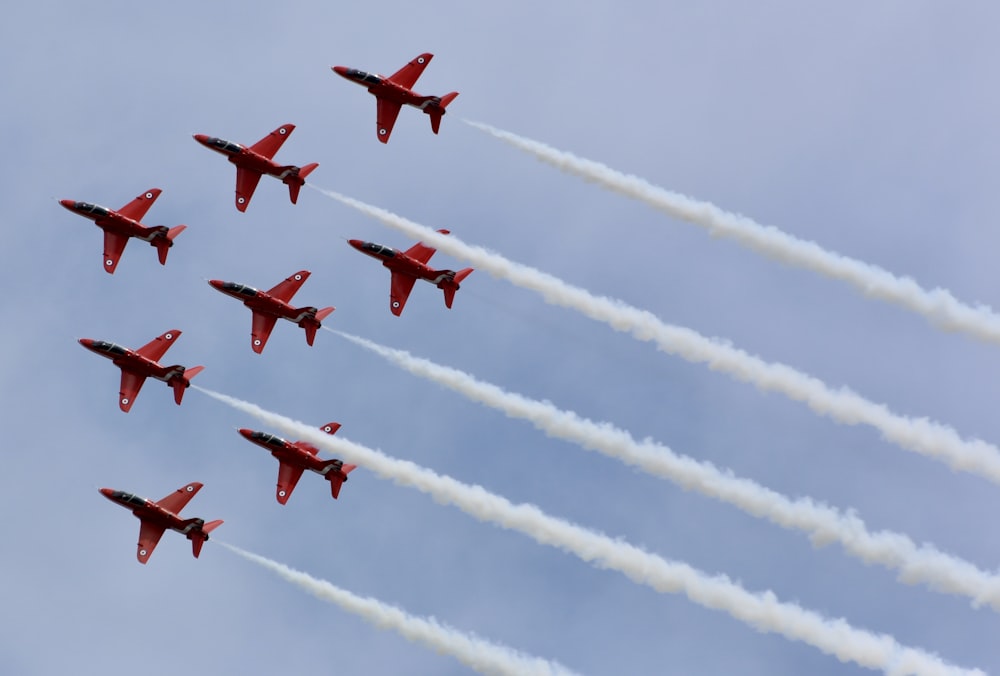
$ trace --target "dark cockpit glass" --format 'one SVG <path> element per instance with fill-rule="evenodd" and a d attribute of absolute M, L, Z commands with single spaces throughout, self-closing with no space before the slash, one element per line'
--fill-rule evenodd
<path fill-rule="evenodd" d="M 369 73 L 358 69 L 348 69 L 347 73 L 349 77 L 356 79 L 371 85 L 379 84 L 383 81 L 378 75 Z"/>
<path fill-rule="evenodd" d="M 123 356 L 128 352 L 125 348 L 113 343 L 101 340 L 93 342 L 93 348 L 102 351 L 119 356 Z"/>
<path fill-rule="evenodd" d="M 255 296 L 258 292 L 258 290 L 249 286 L 231 282 L 226 282 L 222 285 L 224 290 L 247 296 Z"/>
<path fill-rule="evenodd" d="M 75 206 L 79 210 L 84 211 L 99 216 L 110 216 L 110 211 L 104 207 L 95 204 L 84 202 L 76 202 Z"/>
<path fill-rule="evenodd" d="M 243 146 L 220 138 L 213 137 L 208 139 L 208 143 L 221 151 L 234 154 L 238 153 L 244 149 Z"/>
<path fill-rule="evenodd" d="M 284 447 L 285 443 L 284 440 L 274 435 L 261 432 L 255 432 L 250 436 L 253 440 L 261 442 L 271 446 L 280 447 Z"/>
<path fill-rule="evenodd" d="M 144 506 L 146 503 L 145 499 L 130 493 L 122 491 L 115 491 L 111 494 L 113 498 L 127 504 L 135 506 Z"/>
<path fill-rule="evenodd" d="M 373 254 L 390 258 L 396 255 L 397 252 L 392 248 L 371 242 L 367 242 L 363 245 L 365 249 Z"/>

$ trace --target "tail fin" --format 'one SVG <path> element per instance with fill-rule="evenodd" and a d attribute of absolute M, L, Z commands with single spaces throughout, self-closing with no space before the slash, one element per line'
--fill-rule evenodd
<path fill-rule="evenodd" d="M 307 345 L 312 346 L 318 329 L 321 327 L 321 321 L 331 314 L 336 309 L 333 307 L 327 307 L 316 311 L 313 317 L 307 317 L 301 321 L 299 325 L 305 330 Z"/>
<path fill-rule="evenodd" d="M 151 243 L 157 248 L 159 261 L 161 265 L 165 265 L 169 248 L 173 245 L 173 241 L 180 233 L 186 229 L 187 225 L 178 225 L 168 230 L 165 236 L 154 238 Z"/>
<path fill-rule="evenodd" d="M 458 96 L 459 92 L 451 92 L 441 97 L 439 105 L 427 109 L 430 119 L 433 133 L 438 134 L 440 126 L 441 118 L 445 113 L 446 107 Z"/>
<path fill-rule="evenodd" d="M 320 165 L 317 163 L 310 163 L 300 168 L 299 177 L 304 181 L 307 176 Z"/>
<path fill-rule="evenodd" d="M 204 366 L 196 366 L 185 370 L 182 377 L 175 377 L 169 382 L 174 391 L 174 396 L 176 404 L 180 405 L 183 397 L 184 391 L 190 384 L 190 380 L 204 369 Z"/>
<path fill-rule="evenodd" d="M 344 464 L 341 469 L 344 476 L 342 479 L 339 474 L 335 475 L 331 473 L 328 477 L 331 484 L 331 493 L 333 498 L 337 499 L 343 484 L 347 479 L 346 475 L 358 467 L 357 465 L 351 464 Z"/>
<path fill-rule="evenodd" d="M 209 533 L 223 523 L 223 520 L 215 520 L 203 525 L 199 531 L 193 531 L 189 536 L 192 542 L 192 551 L 195 558 L 198 558 L 202 549 L 204 542 L 209 539 Z"/>
<path fill-rule="evenodd" d="M 460 287 L 460 282 L 475 270 L 472 268 L 465 268 L 455 274 L 453 280 L 442 282 L 440 287 L 443 290 L 446 307 L 450 309 L 452 306 L 455 294 Z"/>
<path fill-rule="evenodd" d="M 289 186 L 290 201 L 296 205 L 300 189 L 305 182 L 305 178 L 314 170 L 319 166 L 318 163 L 311 163 L 297 169 L 298 171 L 286 177 L 283 181 Z"/>

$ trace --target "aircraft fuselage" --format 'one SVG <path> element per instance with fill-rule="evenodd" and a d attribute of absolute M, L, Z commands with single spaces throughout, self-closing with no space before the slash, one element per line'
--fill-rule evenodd
<path fill-rule="evenodd" d="M 169 383 L 174 378 L 184 376 L 185 368 L 179 365 L 165 367 L 158 363 L 139 354 L 132 350 L 110 342 L 85 338 L 78 339 L 82 346 L 96 354 L 112 360 L 114 364 L 123 370 L 139 376 L 150 377 Z"/>

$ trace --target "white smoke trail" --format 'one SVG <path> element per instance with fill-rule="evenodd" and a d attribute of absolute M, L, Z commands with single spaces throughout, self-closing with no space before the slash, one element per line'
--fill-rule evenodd
<path fill-rule="evenodd" d="M 700 201 L 656 186 L 637 176 L 622 173 L 595 161 L 584 159 L 541 143 L 482 123 L 464 120 L 468 124 L 565 172 L 593 182 L 627 197 L 639 200 L 671 216 L 706 228 L 711 235 L 729 237 L 753 250 L 784 263 L 813 271 L 850 284 L 867 296 L 892 303 L 921 315 L 934 325 L 944 330 L 964 332 L 980 340 L 1000 344 L 1000 315 L 987 305 L 970 306 L 957 299 L 946 289 L 925 290 L 911 277 L 899 277 L 880 267 L 824 249 L 815 242 L 799 239 L 772 226 L 764 226 L 747 217 L 727 212 L 710 203 Z"/>
<path fill-rule="evenodd" d="M 780 363 L 770 363 L 719 340 L 705 337 L 690 329 L 667 324 L 648 311 L 638 309 L 618 300 L 595 295 L 533 268 L 511 261 L 496 253 L 465 243 L 453 235 L 447 236 L 385 210 L 335 192 L 311 186 L 326 195 L 376 219 L 390 227 L 516 285 L 539 293 L 549 303 L 570 308 L 643 341 L 652 341 L 663 351 L 726 373 L 739 380 L 750 382 L 765 391 L 777 391 L 794 400 L 805 402 L 813 411 L 848 425 L 865 424 L 878 429 L 886 439 L 905 449 L 945 462 L 954 469 L 974 473 L 1000 484 L 1000 448 L 981 440 L 965 440 L 952 428 L 928 419 L 897 415 L 883 405 L 872 402 L 845 387 L 834 390 L 820 380 Z"/>
<path fill-rule="evenodd" d="M 570 441 L 637 467 L 650 474 L 675 482 L 680 486 L 726 502 L 754 516 L 766 519 L 782 527 L 806 532 L 817 546 L 837 541 L 850 553 L 865 561 L 899 571 L 899 579 L 910 584 L 924 583 L 936 590 L 970 597 L 976 605 L 986 603 L 1000 611 L 1000 577 L 928 545 L 919 546 L 905 535 L 886 531 L 872 533 L 855 513 L 843 514 L 834 508 L 807 498 L 792 499 L 747 479 L 737 477 L 708 463 L 674 453 L 671 449 L 648 439 L 638 442 L 626 431 L 605 423 L 598 423 L 558 408 L 551 403 L 533 400 L 478 380 L 468 374 L 353 335 L 327 328 L 331 332 L 373 352 L 411 373 L 449 388 L 472 400 L 502 411 L 508 416 L 527 420 L 550 436 Z"/>
<path fill-rule="evenodd" d="M 792 640 L 799 640 L 841 660 L 892 674 L 928 674 L 983 673 L 978 670 L 963 670 L 923 650 L 900 645 L 893 637 L 855 628 L 842 619 L 832 620 L 794 604 L 780 602 L 772 592 L 754 593 L 747 591 L 724 576 L 711 577 L 681 562 L 669 561 L 632 545 L 546 514 L 532 504 L 515 504 L 476 485 L 468 485 L 410 462 L 389 457 L 380 452 L 342 438 L 327 435 L 311 426 L 265 410 L 253 404 L 193 385 L 196 389 L 290 435 L 294 435 L 380 476 L 424 492 L 440 503 L 454 505 L 475 518 L 526 534 L 537 542 L 564 550 L 598 567 L 620 571 L 635 582 L 644 584 L 662 593 L 683 593 L 692 601 L 707 608 L 721 610 L 762 632 L 777 632 Z"/>
<path fill-rule="evenodd" d="M 569 676 L 574 673 L 560 664 L 520 653 L 508 647 L 499 645 L 439 623 L 432 618 L 425 619 L 411 615 L 399 608 L 368 597 L 358 596 L 333 584 L 264 557 L 219 541 L 219 544 L 244 558 L 258 564 L 321 599 L 335 604 L 381 628 L 390 628 L 409 640 L 423 644 L 440 653 L 449 655 L 481 674 L 504 676 Z"/>

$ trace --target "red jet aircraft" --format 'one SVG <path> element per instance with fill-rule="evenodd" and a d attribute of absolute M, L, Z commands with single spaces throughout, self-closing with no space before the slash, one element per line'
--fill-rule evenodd
<path fill-rule="evenodd" d="M 146 227 L 140 222 L 162 191 L 157 188 L 152 188 L 117 211 L 96 204 L 66 199 L 60 200 L 60 204 L 70 211 L 94 221 L 104 232 L 104 268 L 109 273 L 113 273 L 128 242 L 133 237 L 148 242 L 157 249 L 160 263 L 165 264 L 169 248 L 173 246 L 173 241 L 187 226 L 181 225 L 170 228 L 163 226 Z"/>
<path fill-rule="evenodd" d="M 333 499 L 337 499 L 342 485 L 348 479 L 347 475 L 358 466 L 351 464 L 346 464 L 337 459 L 325 460 L 317 457 L 318 448 L 304 441 L 291 442 L 273 435 L 244 428 L 237 430 L 244 438 L 268 450 L 279 462 L 279 469 L 276 493 L 277 501 L 282 505 L 286 504 L 304 470 L 308 469 L 325 477 L 330 482 Z M 331 421 L 319 429 L 329 434 L 335 434 L 341 425 Z"/>
<path fill-rule="evenodd" d="M 166 529 L 170 529 L 184 534 L 192 543 L 193 554 L 195 558 L 199 557 L 203 545 L 209 538 L 209 533 L 223 523 L 222 519 L 206 523 L 203 519 L 197 518 L 183 519 L 178 515 L 181 510 L 204 485 L 194 481 L 156 502 L 122 491 L 105 488 L 100 489 L 101 494 L 110 500 L 130 510 L 141 521 L 137 553 L 138 561 L 145 565 Z"/>
<path fill-rule="evenodd" d="M 276 177 L 288 186 L 291 203 L 296 204 L 300 189 L 305 183 L 305 179 L 319 164 L 313 163 L 300 167 L 292 165 L 279 165 L 271 159 L 296 127 L 291 124 L 285 124 L 248 148 L 242 145 L 221 139 L 201 134 L 194 135 L 195 140 L 212 150 L 227 156 L 230 162 L 236 165 L 236 208 L 244 213 L 263 174 Z"/>
<path fill-rule="evenodd" d="M 122 411 L 128 412 L 147 377 L 152 377 L 165 382 L 173 388 L 175 402 L 180 405 L 184 391 L 190 384 L 190 380 L 204 369 L 203 365 L 187 368 L 181 365 L 163 366 L 157 362 L 181 334 L 180 330 L 175 329 L 165 333 L 135 351 L 109 342 L 85 338 L 79 339 L 80 344 L 89 350 L 112 360 L 121 370 L 121 379 L 119 404 Z"/>
<path fill-rule="evenodd" d="M 335 310 L 333 306 L 320 309 L 310 306 L 295 308 L 288 303 L 310 275 L 309 270 L 301 270 L 265 292 L 246 285 L 218 280 L 209 280 L 209 284 L 218 291 L 242 301 L 252 312 L 251 346 L 254 352 L 260 354 L 263 350 L 278 318 L 284 318 L 297 324 L 305 330 L 307 344 L 312 347 L 317 330 L 322 327 L 321 322 Z"/>
<path fill-rule="evenodd" d="M 341 66 L 333 66 L 332 70 L 343 77 L 365 87 L 377 100 L 377 138 L 383 143 L 387 143 L 403 103 L 415 107 L 429 115 L 433 133 L 438 133 L 442 116 L 446 113 L 446 107 L 458 96 L 458 92 L 451 92 L 441 97 L 435 96 L 423 96 L 414 92 L 412 88 L 434 55 L 424 52 L 388 78 L 382 75 L 368 73 L 360 70 Z"/>
<path fill-rule="evenodd" d="M 457 272 L 450 270 L 436 270 L 426 265 L 436 250 L 421 243 L 416 244 L 405 252 L 400 252 L 392 248 L 375 243 L 352 239 L 348 244 L 367 255 L 382 260 L 383 265 L 391 271 L 390 310 L 394 315 L 399 316 L 417 279 L 422 279 L 431 283 L 443 290 L 446 307 L 451 308 L 455 293 L 460 287 L 460 283 L 473 272 L 473 268 L 466 268 Z M 441 229 L 436 232 L 450 234 L 448 230 Z"/>

